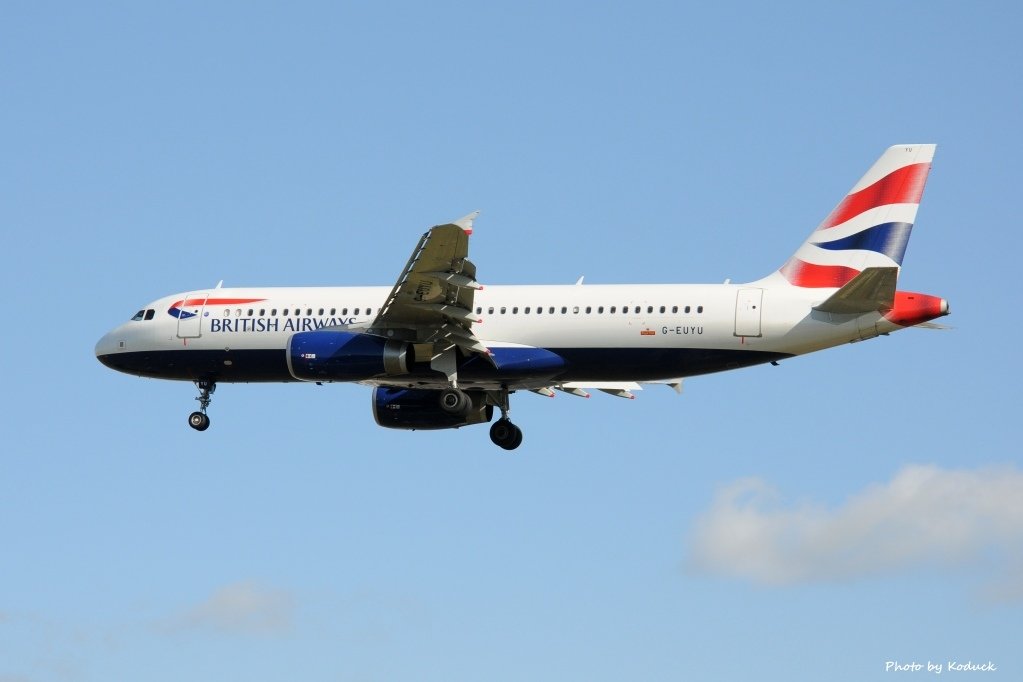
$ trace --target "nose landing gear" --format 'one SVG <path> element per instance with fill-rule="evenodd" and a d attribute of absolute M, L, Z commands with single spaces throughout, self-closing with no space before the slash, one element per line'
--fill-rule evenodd
<path fill-rule="evenodd" d="M 200 402 L 200 410 L 194 412 L 189 415 L 188 420 L 189 425 L 194 429 L 198 431 L 204 431 L 210 427 L 210 420 L 206 413 L 207 408 L 211 402 L 211 396 L 216 388 L 216 383 L 211 380 L 201 380 L 195 382 L 196 387 L 200 390 L 200 395 L 194 399 Z"/>

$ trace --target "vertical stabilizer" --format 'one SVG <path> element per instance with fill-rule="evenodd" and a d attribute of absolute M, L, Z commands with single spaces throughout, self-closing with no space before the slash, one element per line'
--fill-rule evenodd
<path fill-rule="evenodd" d="M 843 287 L 867 267 L 897 267 L 901 266 L 936 147 L 932 144 L 892 145 L 875 163 L 778 272 L 791 285 L 810 288 Z"/>

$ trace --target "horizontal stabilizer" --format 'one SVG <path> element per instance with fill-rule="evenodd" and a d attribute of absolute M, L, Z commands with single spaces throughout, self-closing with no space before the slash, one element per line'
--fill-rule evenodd
<path fill-rule="evenodd" d="M 681 395 L 683 391 L 683 378 L 677 378 L 675 379 L 670 379 L 646 381 L 642 383 L 653 384 L 660 384 L 665 385 L 673 389 L 676 393 Z"/>
<path fill-rule="evenodd" d="M 822 312 L 842 314 L 858 314 L 893 309 L 898 275 L 898 267 L 868 267 L 856 276 L 814 309 Z"/>

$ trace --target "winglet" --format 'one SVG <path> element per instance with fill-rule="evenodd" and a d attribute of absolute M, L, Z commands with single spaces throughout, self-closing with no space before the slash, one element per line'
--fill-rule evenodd
<path fill-rule="evenodd" d="M 480 212 L 479 209 L 451 223 L 459 227 L 468 234 L 471 235 L 473 231 L 473 224 L 475 219 L 479 216 Z"/>

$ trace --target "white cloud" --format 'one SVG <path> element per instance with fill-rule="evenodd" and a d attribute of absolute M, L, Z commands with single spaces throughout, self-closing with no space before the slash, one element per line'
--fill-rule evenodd
<path fill-rule="evenodd" d="M 855 578 L 922 564 L 946 566 L 976 561 L 1002 562 L 1023 546 L 1023 472 L 1013 467 L 952 471 L 934 466 L 914 465 L 904 467 L 887 483 L 871 485 L 834 510 L 810 503 L 784 504 L 777 490 L 758 478 L 740 479 L 719 491 L 711 508 L 697 521 L 693 529 L 690 562 L 696 569 L 767 584 L 832 581 Z M 1023 597 L 1019 582 L 1009 580 L 991 598 Z"/>
<path fill-rule="evenodd" d="M 167 624 L 167 629 L 174 631 L 201 629 L 208 629 L 231 634 L 275 634 L 287 631 L 290 627 L 293 609 L 293 600 L 289 593 L 250 582 L 240 582 L 225 586 L 215 591 L 206 599 Z"/>

